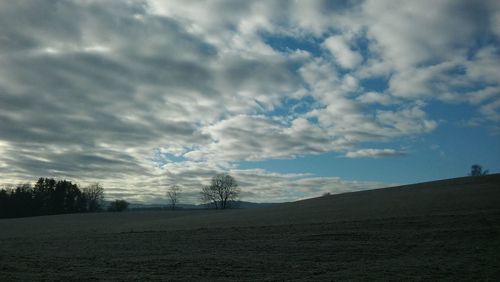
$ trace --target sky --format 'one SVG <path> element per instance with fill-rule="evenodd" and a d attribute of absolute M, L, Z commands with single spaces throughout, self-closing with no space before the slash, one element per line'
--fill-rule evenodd
<path fill-rule="evenodd" d="M 97 181 L 104 186 L 106 198 L 146 203 L 165 203 L 167 187 L 176 184 L 182 188 L 182 203 L 199 203 L 199 189 L 218 173 L 229 173 L 239 182 L 242 200 L 258 202 L 284 202 L 319 196 L 327 192 L 335 194 L 467 175 L 472 164 L 479 164 L 492 172 L 500 172 L 500 2 L 495 0 L 357 1 L 188 1 L 184 0 L 104 1 L 23 1 L 0 1 L 0 185 L 34 182 L 39 177 L 66 179 L 84 185 Z"/>

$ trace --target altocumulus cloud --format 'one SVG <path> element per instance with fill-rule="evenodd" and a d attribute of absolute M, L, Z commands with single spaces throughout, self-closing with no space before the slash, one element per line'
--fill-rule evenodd
<path fill-rule="evenodd" d="M 189 201 L 196 201 L 196 190 L 216 172 L 225 171 L 232 173 L 242 182 L 248 200 L 285 201 L 332 192 L 351 191 L 372 188 L 381 183 L 349 182 L 333 177 L 319 177 L 308 174 L 281 174 L 260 170 L 239 170 L 237 162 L 336 152 L 351 157 L 384 157 L 405 154 L 395 149 L 363 149 L 364 144 L 409 138 L 431 132 L 440 124 L 426 113 L 426 105 L 435 101 L 446 103 L 467 103 L 477 108 L 477 120 L 493 129 L 500 118 L 498 66 L 499 59 L 500 7 L 497 1 L 376 1 L 208 1 L 7 1 L 0 3 L 0 172 L 4 183 L 13 183 L 42 176 L 66 178 L 81 182 L 100 181 L 106 186 L 109 197 L 122 197 L 136 201 L 161 202 L 166 186 L 175 183 L 183 184 Z M 361 82 L 372 79 L 383 81 L 383 87 L 371 90 Z M 159 152 L 165 156 L 161 161 L 154 156 Z"/>

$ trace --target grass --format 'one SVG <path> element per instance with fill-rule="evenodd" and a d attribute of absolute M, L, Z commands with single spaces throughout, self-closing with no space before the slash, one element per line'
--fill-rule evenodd
<path fill-rule="evenodd" d="M 403 280 L 500 281 L 500 174 L 476 178 L 463 178 L 323 197 L 254 210 L 204 211 L 153 211 L 64 215 L 0 220 L 0 281 L 67 280 L 175 280 L 246 281 L 305 280 L 313 281 L 346 280 Z"/>

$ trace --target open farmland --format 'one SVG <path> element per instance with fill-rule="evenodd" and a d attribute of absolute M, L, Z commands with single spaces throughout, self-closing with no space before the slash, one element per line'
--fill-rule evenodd
<path fill-rule="evenodd" d="M 279 280 L 464 280 L 485 280 L 498 281 L 500 277 L 500 174 L 475 178 L 463 178 L 330 196 L 283 204 L 268 208 L 249 210 L 207 211 L 151 211 L 62 215 L 0 220 L 0 281 L 29 280 Z"/>

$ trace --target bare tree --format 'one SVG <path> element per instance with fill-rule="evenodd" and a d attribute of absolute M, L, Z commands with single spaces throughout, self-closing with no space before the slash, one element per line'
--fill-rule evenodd
<path fill-rule="evenodd" d="M 216 209 L 225 209 L 229 207 L 228 203 L 237 200 L 240 194 L 240 190 L 236 181 L 233 177 L 227 174 L 218 174 L 212 178 L 210 185 L 202 187 L 201 195 L 201 199 L 206 203 L 212 203 Z"/>
<path fill-rule="evenodd" d="M 205 203 L 207 203 L 212 204 L 215 209 L 218 209 L 219 207 L 216 194 L 214 190 L 215 189 L 212 189 L 211 185 L 205 185 L 202 187 L 201 194 L 201 200 Z"/>
<path fill-rule="evenodd" d="M 170 186 L 168 191 L 167 192 L 167 197 L 169 198 L 170 204 L 172 209 L 175 209 L 179 199 L 181 188 L 177 185 L 174 185 Z"/>
<path fill-rule="evenodd" d="M 102 185 L 96 182 L 91 184 L 83 189 L 83 193 L 87 208 L 88 211 L 93 212 L 101 209 L 103 204 L 104 198 L 104 189 Z"/>

